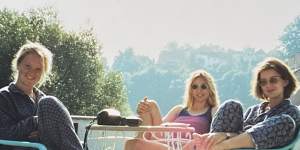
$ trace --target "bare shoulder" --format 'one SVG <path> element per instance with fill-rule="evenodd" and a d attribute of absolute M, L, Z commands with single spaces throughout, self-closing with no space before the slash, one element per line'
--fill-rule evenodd
<path fill-rule="evenodd" d="M 177 105 L 173 107 L 170 111 L 174 112 L 178 112 L 178 113 L 185 107 L 182 105 Z"/>
<path fill-rule="evenodd" d="M 216 107 L 213 107 L 211 111 L 212 115 L 213 117 L 217 111 L 219 107 L 218 106 L 214 106 Z"/>
<path fill-rule="evenodd" d="M 177 105 L 172 108 L 171 109 L 163 119 L 163 122 L 173 122 L 177 117 L 180 112 L 184 107 L 183 105 Z"/>

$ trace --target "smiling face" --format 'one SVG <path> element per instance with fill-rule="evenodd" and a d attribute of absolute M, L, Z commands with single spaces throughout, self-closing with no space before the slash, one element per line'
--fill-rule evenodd
<path fill-rule="evenodd" d="M 17 83 L 18 85 L 22 85 L 22 87 L 25 87 L 31 89 L 39 82 L 43 73 L 43 60 L 40 56 L 35 53 L 30 53 L 25 55 L 22 61 L 19 63 L 17 67 L 18 71 L 18 76 Z"/>
<path fill-rule="evenodd" d="M 279 100 L 283 100 L 284 98 L 284 88 L 287 86 L 288 82 L 287 80 L 283 80 L 280 74 L 276 72 L 276 71 L 272 69 L 267 69 L 269 70 L 265 70 L 260 73 L 259 86 L 260 86 L 265 97 L 269 100 L 275 100 L 275 99 Z"/>
<path fill-rule="evenodd" d="M 199 77 L 197 78 L 192 82 L 191 87 L 191 92 L 194 104 L 196 102 L 202 102 L 206 101 L 207 102 L 209 98 L 209 90 L 208 86 L 206 82 L 202 77 Z"/>

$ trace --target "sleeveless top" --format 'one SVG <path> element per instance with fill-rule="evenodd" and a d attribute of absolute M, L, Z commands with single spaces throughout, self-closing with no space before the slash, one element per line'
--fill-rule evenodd
<path fill-rule="evenodd" d="M 182 109 L 177 117 L 174 121 L 175 122 L 179 123 L 183 123 L 190 124 L 190 126 L 195 128 L 195 133 L 204 134 L 204 133 L 208 133 L 210 129 L 210 125 L 212 120 L 211 110 L 212 110 L 211 106 L 205 113 L 198 115 L 192 115 L 187 111 L 187 107 L 186 107 Z"/>

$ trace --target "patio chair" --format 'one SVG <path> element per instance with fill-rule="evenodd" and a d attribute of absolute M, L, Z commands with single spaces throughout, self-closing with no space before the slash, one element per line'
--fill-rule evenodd
<path fill-rule="evenodd" d="M 272 148 L 272 150 L 299 150 L 300 148 L 300 131 L 299 131 L 297 136 L 292 142 L 291 144 L 290 142 L 290 144 L 280 148 Z M 238 149 L 241 150 L 254 150 L 252 149 Z"/>
<path fill-rule="evenodd" d="M 24 147 L 37 148 L 39 150 L 47 150 L 47 149 L 44 145 L 40 143 L 36 143 L 24 141 L 20 141 L 6 140 L 0 140 L 0 145 L 15 146 Z"/>

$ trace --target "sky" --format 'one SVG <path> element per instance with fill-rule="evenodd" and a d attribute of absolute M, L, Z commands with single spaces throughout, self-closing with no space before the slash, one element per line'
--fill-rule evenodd
<path fill-rule="evenodd" d="M 225 48 L 240 49 L 250 47 L 268 51 L 273 49 L 279 45 L 279 39 L 287 25 L 294 21 L 295 18 L 300 15 L 300 0 L 0 0 L 0 8 L 6 7 L 22 11 L 35 8 L 51 6 L 57 11 L 59 19 L 64 26 L 66 30 L 75 31 L 79 31 L 93 27 L 96 36 L 102 47 L 102 53 L 110 65 L 116 56 L 122 51 L 128 48 L 133 48 L 136 54 L 148 56 L 154 59 L 157 59 L 159 52 L 165 49 L 170 42 L 176 42 L 180 45 L 188 44 L 196 47 L 202 44 L 216 44 Z"/>

